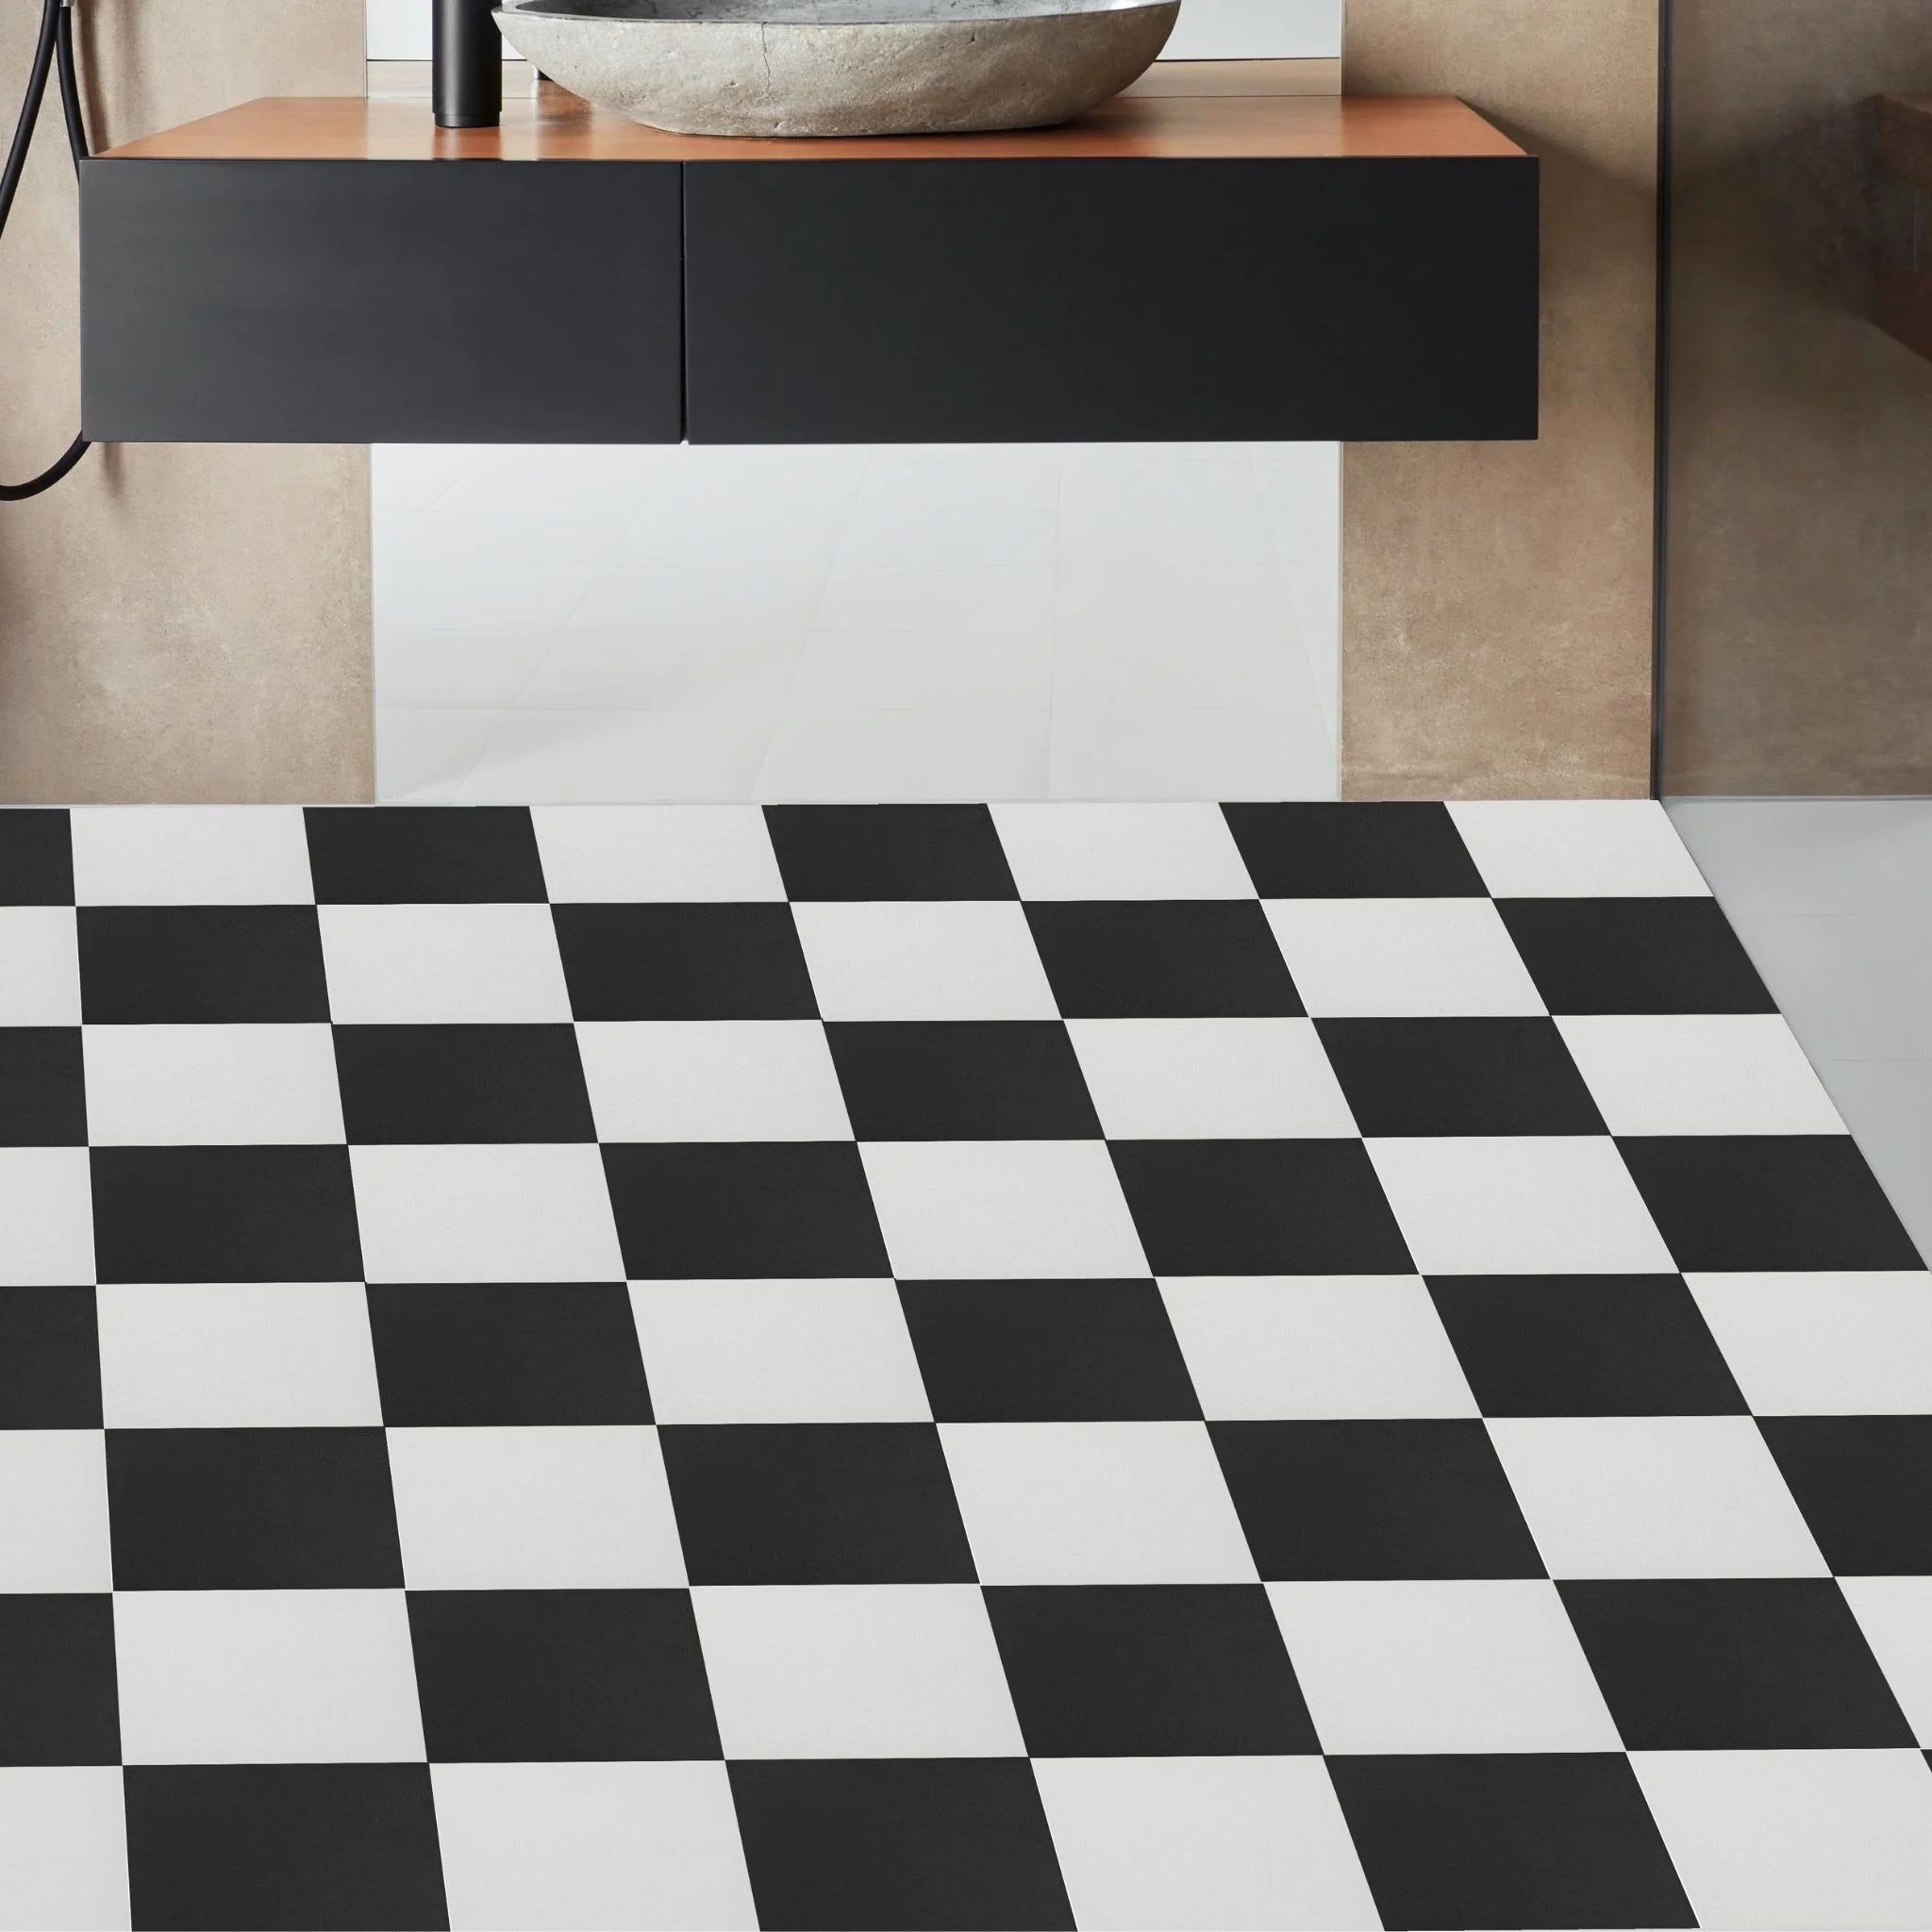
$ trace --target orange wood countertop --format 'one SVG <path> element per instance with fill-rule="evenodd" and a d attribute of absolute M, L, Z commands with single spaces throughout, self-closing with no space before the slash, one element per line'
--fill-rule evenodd
<path fill-rule="evenodd" d="M 427 101 L 323 97 L 263 98 L 107 150 L 102 158 L 315 160 L 547 159 L 668 162 L 891 159 L 1150 158 L 1155 159 L 1521 158 L 1524 151 L 1468 106 L 1451 96 L 1168 96 L 1129 93 L 1065 126 L 1010 133 L 827 140 L 730 139 L 674 135 L 589 108 L 571 98 L 507 103 L 497 129 L 441 130 L 435 127 Z"/>

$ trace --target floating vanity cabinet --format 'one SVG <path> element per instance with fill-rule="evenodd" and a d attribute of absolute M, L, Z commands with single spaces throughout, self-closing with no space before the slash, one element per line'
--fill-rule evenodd
<path fill-rule="evenodd" d="M 877 143 L 863 158 L 827 158 L 832 143 L 796 143 L 780 157 L 687 167 L 688 435 L 703 442 L 1502 439 L 1538 434 L 1538 165 L 1459 102 L 1199 99 L 1124 103 L 1071 128 L 994 140 Z"/>
<path fill-rule="evenodd" d="M 113 150 L 83 167 L 83 420 L 97 441 L 704 442 L 1519 439 L 1538 433 L 1538 162 L 1455 99 L 1124 96 L 1069 126 L 1014 134 L 867 141 L 735 141 L 673 136 L 568 106 L 518 104 L 498 129 L 438 133 L 425 104 L 343 100 L 259 102 Z"/>
<path fill-rule="evenodd" d="M 102 441 L 676 442 L 682 439 L 681 171 L 674 162 L 610 167 L 584 158 L 524 166 L 477 155 L 440 161 L 426 102 L 420 110 L 420 152 L 401 126 L 395 154 L 364 134 L 366 103 L 268 101 L 85 163 L 82 172 L 83 421 L 86 435 Z"/>

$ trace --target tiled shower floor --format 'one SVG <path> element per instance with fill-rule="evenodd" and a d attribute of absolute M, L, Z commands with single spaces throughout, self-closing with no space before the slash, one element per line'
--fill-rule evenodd
<path fill-rule="evenodd" d="M 1922 1926 L 1932 1914 L 1932 1281 L 1660 811 L 1612 806 L 203 811 L 0 814 L 0 1924 L 12 1926 L 930 1927 Z"/>

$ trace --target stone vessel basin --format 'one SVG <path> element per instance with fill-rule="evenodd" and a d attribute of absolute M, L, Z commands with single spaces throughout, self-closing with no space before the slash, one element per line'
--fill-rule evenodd
<path fill-rule="evenodd" d="M 510 0 L 495 13 L 507 40 L 549 77 L 595 105 L 672 132 L 735 136 L 824 137 L 966 132 L 1050 125 L 1073 118 L 1121 92 L 1155 62 L 1172 32 L 1182 0 Z"/>

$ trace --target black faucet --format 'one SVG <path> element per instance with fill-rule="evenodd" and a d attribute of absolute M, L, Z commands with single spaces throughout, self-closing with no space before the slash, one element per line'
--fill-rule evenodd
<path fill-rule="evenodd" d="M 439 126 L 456 128 L 497 125 L 501 121 L 503 42 L 491 13 L 496 0 L 434 0 L 433 90 L 435 119 Z"/>

